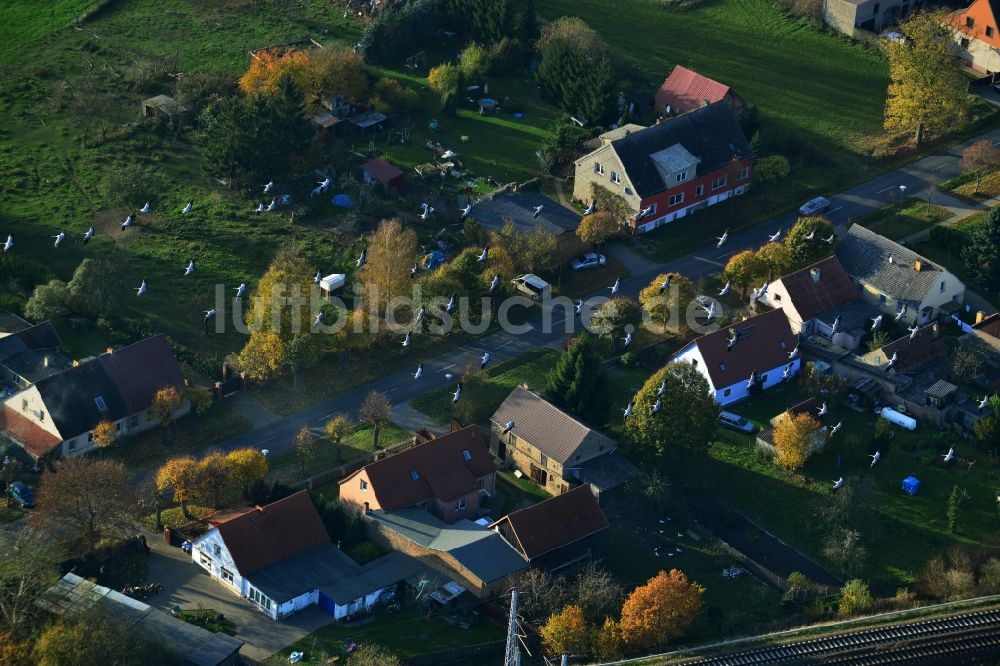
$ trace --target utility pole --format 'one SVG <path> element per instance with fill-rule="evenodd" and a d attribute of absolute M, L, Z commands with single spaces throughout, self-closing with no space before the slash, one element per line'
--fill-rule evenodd
<path fill-rule="evenodd" d="M 511 597 L 507 637 L 504 666 L 520 666 L 521 662 L 521 658 L 518 643 L 517 598 L 518 593 L 516 589 L 511 590 Z"/>

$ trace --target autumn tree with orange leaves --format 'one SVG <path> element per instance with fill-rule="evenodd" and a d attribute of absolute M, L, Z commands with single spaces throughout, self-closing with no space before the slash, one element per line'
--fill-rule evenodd
<path fill-rule="evenodd" d="M 278 91 L 278 82 L 287 75 L 303 90 L 308 90 L 310 57 L 308 52 L 295 50 L 284 50 L 277 48 L 270 48 L 255 53 L 250 65 L 239 81 L 239 87 L 246 95 L 272 95 Z"/>
<path fill-rule="evenodd" d="M 636 587 L 623 604 L 619 629 L 622 640 L 628 647 L 647 648 L 665 644 L 669 639 L 681 636 L 696 618 L 702 604 L 701 597 L 706 589 L 694 582 L 689 582 L 685 574 L 673 568 L 669 573 L 661 571 L 644 585 Z"/>

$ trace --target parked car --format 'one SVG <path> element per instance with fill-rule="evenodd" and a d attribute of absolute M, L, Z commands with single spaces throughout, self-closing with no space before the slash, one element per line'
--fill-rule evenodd
<path fill-rule="evenodd" d="M 597 254 L 592 252 L 590 253 L 586 253 L 580 257 L 572 260 L 570 264 L 571 268 L 576 271 L 588 269 L 603 266 L 606 264 L 606 257 L 602 254 Z"/>
<path fill-rule="evenodd" d="M 536 301 L 540 301 L 549 299 L 551 295 L 550 286 L 545 280 L 533 274 L 525 274 L 512 280 L 514 288 Z"/>
<path fill-rule="evenodd" d="M 18 481 L 14 481 L 9 485 L 8 490 L 12 498 L 24 508 L 30 508 L 34 506 L 35 500 L 32 490 L 22 482 Z"/>
<path fill-rule="evenodd" d="M 755 426 L 745 418 L 730 412 L 722 411 L 719 417 L 719 421 L 721 426 L 740 432 L 749 434 L 754 432 Z"/>
<path fill-rule="evenodd" d="M 824 197 L 820 196 L 813 199 L 807 202 L 800 207 L 799 212 L 803 215 L 814 215 L 820 213 L 826 209 L 831 205 L 830 201 Z"/>

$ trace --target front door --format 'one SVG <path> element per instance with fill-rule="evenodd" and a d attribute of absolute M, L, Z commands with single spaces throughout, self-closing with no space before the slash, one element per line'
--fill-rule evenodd
<path fill-rule="evenodd" d="M 532 463 L 530 476 L 534 482 L 543 487 L 547 484 L 547 474 L 546 470 L 540 468 Z"/>

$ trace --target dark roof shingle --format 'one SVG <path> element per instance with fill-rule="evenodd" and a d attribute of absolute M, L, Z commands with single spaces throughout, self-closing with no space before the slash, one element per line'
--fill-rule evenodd
<path fill-rule="evenodd" d="M 518 547 L 528 559 L 533 559 L 553 550 L 596 533 L 608 527 L 609 523 L 589 487 L 583 484 L 571 491 L 510 514 L 493 523 L 493 527 L 507 520 L 516 538 Z"/>
<path fill-rule="evenodd" d="M 796 346 L 798 341 L 792 331 L 786 316 L 781 309 L 776 309 L 721 328 L 714 332 L 697 338 L 694 342 L 701 354 L 714 387 L 720 389 L 748 379 L 752 372 L 765 372 L 783 365 L 789 362 L 789 354 Z M 735 329 L 739 337 L 737 343 L 728 349 L 730 329 Z"/>
<path fill-rule="evenodd" d="M 121 397 L 128 413 L 133 414 L 147 409 L 152 403 L 156 393 L 160 389 L 168 386 L 179 387 L 183 385 L 184 375 L 164 336 L 157 335 L 108 354 L 98 357 L 98 361 L 104 368 Z"/>
<path fill-rule="evenodd" d="M 846 304 L 857 299 L 860 294 L 836 257 L 832 256 L 808 267 L 781 277 L 780 282 L 784 285 L 793 306 L 803 321 L 808 321 L 823 313 Z M 813 279 L 813 271 L 817 271 L 817 279 Z"/>
<path fill-rule="evenodd" d="M 38 381 L 35 385 L 51 418 L 64 440 L 92 430 L 96 424 L 104 420 L 113 422 L 124 418 L 129 414 L 119 393 L 101 364 L 94 359 Z"/>
<path fill-rule="evenodd" d="M 524 191 L 499 193 L 483 199 L 474 204 L 469 217 L 482 227 L 500 231 L 507 221 L 513 222 L 520 231 L 531 231 L 539 226 L 549 232 L 557 235 L 576 230 L 582 218 L 578 213 L 537 192 Z M 544 207 L 538 218 L 534 217 L 534 210 L 540 205 Z"/>
<path fill-rule="evenodd" d="M 378 158 L 371 158 L 362 165 L 362 170 L 370 174 L 381 183 L 388 183 L 404 174 L 399 168 Z"/>

